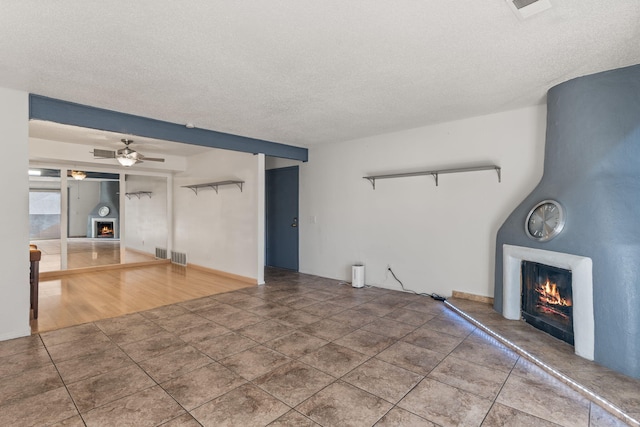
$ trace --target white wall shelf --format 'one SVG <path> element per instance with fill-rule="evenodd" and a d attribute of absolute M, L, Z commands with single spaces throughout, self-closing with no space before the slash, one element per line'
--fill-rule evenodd
<path fill-rule="evenodd" d="M 242 193 L 244 181 L 234 180 L 226 180 L 228 181 L 223 181 L 191 185 L 183 186 L 183 188 L 188 188 L 194 191 L 197 196 L 198 190 L 202 188 L 211 188 L 215 190 L 218 195 L 218 187 L 226 185 L 237 185 Z"/>
<path fill-rule="evenodd" d="M 436 187 L 440 183 L 438 178 L 440 174 L 460 173 L 467 172 L 472 172 L 490 170 L 495 170 L 498 176 L 498 182 L 501 182 L 501 167 L 494 165 L 483 165 L 480 166 L 457 168 L 444 169 L 428 171 L 423 171 L 391 174 L 366 176 L 362 179 L 367 179 L 372 185 L 375 191 L 375 181 L 381 179 L 385 179 L 409 177 L 430 175 L 434 177 Z"/>
<path fill-rule="evenodd" d="M 125 193 L 125 195 L 129 200 L 133 196 L 138 197 L 136 198 L 140 199 L 140 197 L 145 195 L 151 198 L 152 192 L 150 191 L 137 191 L 135 192 Z"/>

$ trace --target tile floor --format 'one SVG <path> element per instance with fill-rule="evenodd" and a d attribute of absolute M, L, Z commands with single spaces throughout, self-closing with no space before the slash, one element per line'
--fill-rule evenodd
<path fill-rule="evenodd" d="M 317 426 L 621 426 L 625 424 L 459 316 L 442 303 L 421 296 L 375 288 L 355 289 L 332 280 L 300 274 L 271 270 L 265 286 L 248 288 L 0 343 L 0 425 L 13 426 Z M 519 324 L 509 331 L 500 317 L 484 305 L 458 301 L 460 307 L 515 338 L 523 335 L 526 346 L 548 349 L 561 368 L 608 396 L 631 416 L 640 416 L 640 382 L 588 365 L 565 362 L 566 349 L 552 350 L 550 339 L 525 336 Z"/>

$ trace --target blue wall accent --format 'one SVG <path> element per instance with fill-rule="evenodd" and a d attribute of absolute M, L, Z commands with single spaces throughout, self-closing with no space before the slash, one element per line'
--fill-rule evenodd
<path fill-rule="evenodd" d="M 190 144 L 250 153 L 263 153 L 270 156 L 292 159 L 306 162 L 308 158 L 308 150 L 304 148 L 214 131 L 196 128 L 190 129 L 183 125 L 123 113 L 30 94 L 30 119 L 36 119 L 89 128 Z"/>
<path fill-rule="evenodd" d="M 495 310 L 502 312 L 502 284 L 503 244 L 517 245 L 590 257 L 593 261 L 593 280 L 595 332 L 595 362 L 635 378 L 640 378 L 640 64 L 570 80 L 551 89 L 548 93 L 547 131 L 543 177 L 537 186 L 512 213 L 499 230 L 496 245 L 495 292 Z M 567 219 L 563 233 L 547 243 L 539 243 L 527 238 L 524 229 L 525 217 L 535 203 L 548 198 L 557 200 L 565 207 Z"/>

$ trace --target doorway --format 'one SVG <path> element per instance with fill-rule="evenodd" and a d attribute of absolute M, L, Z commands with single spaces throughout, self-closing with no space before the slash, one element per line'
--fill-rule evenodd
<path fill-rule="evenodd" d="M 265 183 L 266 189 L 265 193 L 266 233 L 265 244 L 266 252 L 265 257 L 267 266 L 276 267 L 290 270 L 298 271 L 299 265 L 298 253 L 299 249 L 298 215 L 299 189 L 299 166 L 293 166 L 284 168 L 272 169 L 265 171 Z"/>

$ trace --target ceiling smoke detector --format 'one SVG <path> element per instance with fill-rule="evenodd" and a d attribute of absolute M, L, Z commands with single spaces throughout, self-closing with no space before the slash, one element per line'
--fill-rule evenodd
<path fill-rule="evenodd" d="M 506 0 L 507 3 L 519 19 L 526 19 L 534 15 L 544 11 L 551 8 L 550 0 Z"/>

